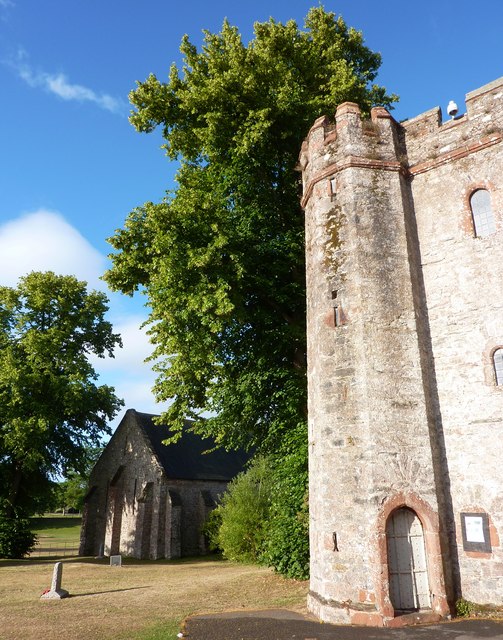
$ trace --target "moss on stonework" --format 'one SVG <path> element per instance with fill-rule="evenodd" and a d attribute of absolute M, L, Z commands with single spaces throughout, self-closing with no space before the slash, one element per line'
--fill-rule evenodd
<path fill-rule="evenodd" d="M 337 204 L 332 207 L 327 217 L 326 232 L 328 239 L 325 250 L 324 267 L 333 269 L 334 274 L 338 269 L 338 261 L 336 260 L 334 255 L 336 251 L 340 249 L 341 243 L 339 235 L 340 227 L 340 219 L 342 212 L 340 205 Z"/>

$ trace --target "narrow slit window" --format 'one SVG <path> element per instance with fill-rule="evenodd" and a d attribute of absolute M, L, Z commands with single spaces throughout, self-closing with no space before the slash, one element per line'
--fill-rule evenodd
<path fill-rule="evenodd" d="M 494 369 L 495 373 L 496 385 L 503 385 L 503 348 L 499 348 L 494 351 L 493 355 L 493 359 Z"/>
<path fill-rule="evenodd" d="M 496 231 L 493 213 L 491 206 L 490 192 L 484 189 L 479 189 L 473 193 L 470 199 L 470 204 L 472 213 L 474 229 L 476 237 L 485 237 L 495 232 Z"/>

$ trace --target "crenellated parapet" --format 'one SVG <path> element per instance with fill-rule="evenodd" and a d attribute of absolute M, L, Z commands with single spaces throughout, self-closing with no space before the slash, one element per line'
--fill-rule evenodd
<path fill-rule="evenodd" d="M 503 77 L 466 95 L 466 113 L 442 123 L 442 110 L 438 107 L 398 124 L 384 107 L 372 108 L 370 119 L 363 117 L 358 104 L 347 102 L 338 106 L 334 122 L 325 116 L 317 119 L 308 134 L 302 146 L 299 160 L 303 175 L 304 192 L 302 202 L 304 207 L 317 183 L 349 167 L 367 167 L 400 172 L 409 177 L 432 170 L 444 164 L 452 162 L 497 144 L 503 141 Z"/>
<path fill-rule="evenodd" d="M 443 164 L 455 161 L 499 143 L 503 140 L 503 77 L 466 95 L 466 113 L 442 123 L 442 110 L 437 107 L 402 123 L 411 176 L 437 168 Z"/>
<path fill-rule="evenodd" d="M 371 110 L 371 119 L 363 118 L 358 104 L 347 102 L 338 106 L 333 124 L 327 117 L 321 117 L 315 122 L 302 146 L 299 160 L 303 175 L 304 192 L 302 203 L 304 207 L 314 188 L 319 182 L 331 177 L 348 168 L 357 167 L 390 171 L 406 172 L 406 167 L 401 128 L 385 108 L 377 106 Z"/>

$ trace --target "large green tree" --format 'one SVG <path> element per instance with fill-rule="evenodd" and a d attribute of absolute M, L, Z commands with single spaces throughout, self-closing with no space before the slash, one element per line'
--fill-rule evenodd
<path fill-rule="evenodd" d="M 104 433 L 110 432 L 106 422 L 112 419 L 122 404 L 111 387 L 97 384 L 97 375 L 88 357 L 111 355 L 120 338 L 104 318 L 107 308 L 107 298 L 102 292 L 87 292 L 86 284 L 71 276 L 58 276 L 51 272 L 34 272 L 20 279 L 17 288 L 0 286 L 0 518 L 9 519 L 31 514 L 41 509 L 51 486 L 51 479 L 69 467 L 84 471 L 89 446 L 98 446 Z"/>
<path fill-rule="evenodd" d="M 237 29 L 225 21 L 219 34 L 206 32 L 200 51 L 185 36 L 180 49 L 184 57 L 182 69 L 172 64 L 166 83 L 151 75 L 129 95 L 135 109 L 130 120 L 140 133 L 162 127 L 168 157 L 179 162 L 176 188 L 160 203 L 147 203 L 131 212 L 124 226 L 110 241 L 115 250 L 106 280 L 112 288 L 130 294 L 142 288 L 152 309 L 149 320 L 157 378 L 155 392 L 159 400 L 175 399 L 161 419 L 182 430 L 185 417 L 196 419 L 196 430 L 209 433 L 226 446 L 250 446 L 283 459 L 296 459 L 296 450 L 306 451 L 306 407 L 304 225 L 298 174 L 295 169 L 302 140 L 316 117 L 332 113 L 338 103 L 348 100 L 359 103 L 365 113 L 374 105 L 389 105 L 395 98 L 374 84 L 381 57 L 364 46 L 362 34 L 346 26 L 344 20 L 318 6 L 308 13 L 303 30 L 294 21 L 255 23 L 253 40 L 244 44 Z M 306 454 L 297 470 L 305 486 Z M 211 413 L 212 418 L 201 419 L 202 412 Z"/>

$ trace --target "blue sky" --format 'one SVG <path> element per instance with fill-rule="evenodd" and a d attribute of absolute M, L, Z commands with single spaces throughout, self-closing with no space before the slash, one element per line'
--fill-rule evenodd
<path fill-rule="evenodd" d="M 252 36 L 253 23 L 273 17 L 282 22 L 293 18 L 300 24 L 314 0 L 186 0 L 180 3 L 166 0 L 0 0 L 0 82 L 2 98 L 0 124 L 0 284 L 14 286 L 19 276 L 34 269 L 50 269 L 88 280 L 92 288 L 105 287 L 98 278 L 107 266 L 108 238 L 134 207 L 149 200 L 160 201 L 166 189 L 173 188 L 174 169 L 160 149 L 160 134 L 139 135 L 128 123 L 128 92 L 151 73 L 164 81 L 171 62 L 180 62 L 179 43 L 186 32 L 195 44 L 200 44 L 202 28 L 218 32 L 225 17 L 239 27 L 246 41 Z M 464 112 L 464 94 L 503 75 L 502 0 L 462 1 L 425 0 L 421 3 L 366 0 L 325 1 L 325 8 L 343 16 L 347 24 L 363 31 L 367 46 L 384 56 L 378 82 L 401 97 L 393 115 L 400 121 L 439 105 L 444 109 L 452 98 Z M 158 411 L 149 390 L 154 380 L 148 366 L 141 364 L 150 347 L 138 327 L 146 315 L 142 299 L 132 301 L 115 294 L 111 298 L 110 318 L 124 338 L 125 347 L 113 362 L 97 363 L 103 381 L 114 385 L 127 406 L 144 411 Z"/>

